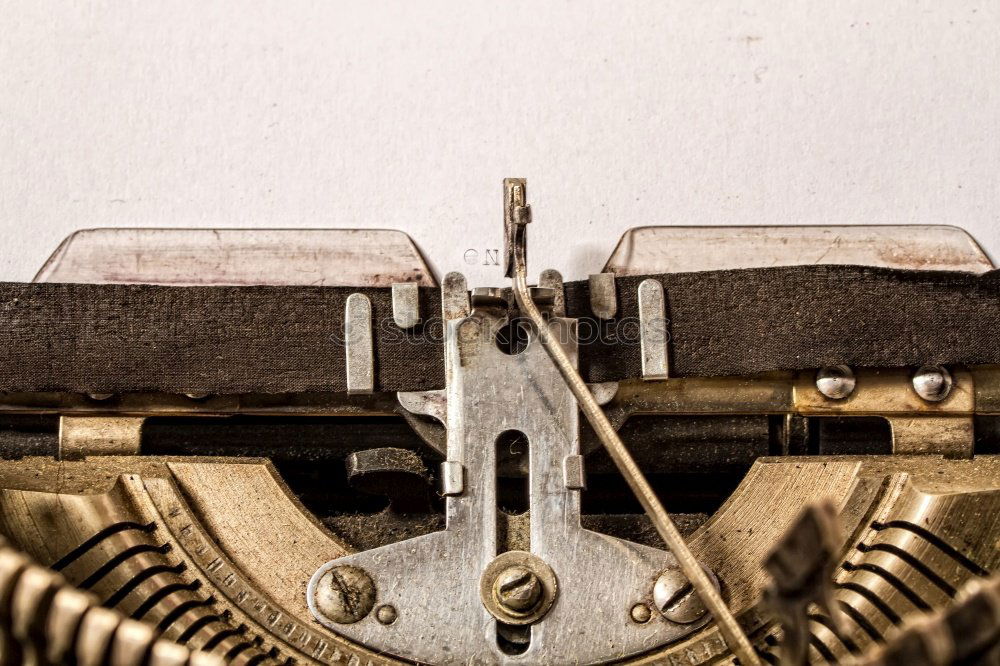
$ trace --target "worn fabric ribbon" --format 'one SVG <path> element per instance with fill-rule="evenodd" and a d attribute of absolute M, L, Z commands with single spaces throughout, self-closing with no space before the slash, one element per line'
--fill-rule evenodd
<path fill-rule="evenodd" d="M 406 391 L 444 387 L 440 290 L 420 288 L 420 311 L 425 323 L 405 332 L 393 324 L 390 289 L 370 288 L 242 286 L 238 287 L 1 283 L 0 288 L 0 390 L 11 392 L 58 391 L 84 392 L 271 393 L 345 390 L 344 310 L 347 296 L 360 291 L 371 299 L 377 391 Z M 671 376 L 746 375 L 770 371 L 810 369 L 837 363 L 869 367 L 1000 363 L 1000 275 L 994 272 L 979 276 L 967 273 L 899 270 L 852 266 L 801 266 L 624 277 L 617 278 L 618 315 L 608 322 L 592 317 L 587 281 L 565 284 L 566 316 L 579 318 L 581 373 L 591 382 L 622 380 L 641 376 L 636 287 L 649 276 L 660 281 L 665 290 Z"/>

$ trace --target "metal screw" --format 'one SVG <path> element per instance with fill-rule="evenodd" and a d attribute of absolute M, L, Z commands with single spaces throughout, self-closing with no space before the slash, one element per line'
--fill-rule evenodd
<path fill-rule="evenodd" d="M 843 399 L 852 394 L 856 385 L 856 380 L 853 372 L 846 364 L 822 367 L 817 373 L 815 382 L 817 390 L 826 397 L 832 399 Z"/>
<path fill-rule="evenodd" d="M 644 603 L 637 603 L 631 608 L 630 615 L 632 620 L 637 623 L 642 624 L 648 622 L 651 618 L 651 609 Z"/>
<path fill-rule="evenodd" d="M 668 569 L 659 576 L 654 585 L 653 592 L 653 603 L 657 610 L 667 619 L 673 622 L 684 624 L 694 622 L 704 616 L 707 610 L 700 598 L 695 594 L 692 586 L 681 570 L 677 569 Z"/>
<path fill-rule="evenodd" d="M 397 619 L 398 615 L 396 609 L 391 605 L 381 605 L 376 611 L 376 617 L 379 622 L 384 625 L 391 625 Z"/>
<path fill-rule="evenodd" d="M 315 600 L 317 608 L 326 618 L 341 624 L 354 623 L 364 618 L 372 609 L 375 599 L 375 587 L 373 581 L 364 570 L 354 566 L 345 565 L 331 568 L 320 578 L 315 591 Z"/>
<path fill-rule="evenodd" d="M 945 367 L 933 365 L 924 365 L 917 370 L 912 379 L 913 390 L 923 399 L 932 402 L 942 401 L 949 395 L 953 384 L 952 376 Z"/>
<path fill-rule="evenodd" d="M 520 566 L 513 566 L 504 570 L 498 575 L 494 584 L 494 595 L 498 603 L 506 610 L 516 614 L 528 612 L 537 605 L 542 595 L 542 584 L 537 575 L 526 567 Z"/>

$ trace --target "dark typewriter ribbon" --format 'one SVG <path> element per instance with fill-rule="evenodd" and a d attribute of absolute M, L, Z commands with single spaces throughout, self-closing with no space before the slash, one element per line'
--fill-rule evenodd
<path fill-rule="evenodd" d="M 420 288 L 420 313 L 429 322 L 406 334 L 392 324 L 390 289 L 374 288 L 238 286 L 212 287 L 1 283 L 0 288 L 0 390 L 8 392 L 65 391 L 75 392 L 274 393 L 346 390 L 343 327 L 345 301 L 352 292 L 366 293 L 372 304 L 377 391 L 404 391 L 443 388 L 444 380 L 439 289 Z M 659 280 L 665 288 L 671 376 L 746 375 L 770 371 L 808 369 L 836 363 L 871 367 L 1000 363 L 1000 275 L 883 269 L 853 266 L 796 266 L 617 278 L 618 317 L 606 323 L 592 318 L 587 281 L 566 283 L 566 315 L 581 319 L 580 369 L 588 382 L 623 380 L 641 376 L 637 326 L 637 285 L 648 276 Z"/>

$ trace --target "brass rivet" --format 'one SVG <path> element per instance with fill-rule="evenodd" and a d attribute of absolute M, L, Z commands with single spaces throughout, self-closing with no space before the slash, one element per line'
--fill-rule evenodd
<path fill-rule="evenodd" d="M 379 622 L 384 625 L 390 625 L 396 621 L 398 614 L 395 608 L 391 605 L 381 605 L 376 612 L 376 617 Z"/>
<path fill-rule="evenodd" d="M 651 611 L 647 604 L 643 603 L 637 603 L 631 608 L 630 615 L 632 620 L 637 623 L 642 624 L 648 622 L 651 618 Z"/>

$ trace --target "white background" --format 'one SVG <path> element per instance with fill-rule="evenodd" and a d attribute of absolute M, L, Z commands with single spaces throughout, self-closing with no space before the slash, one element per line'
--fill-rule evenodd
<path fill-rule="evenodd" d="M 62 238 L 75 229 L 100 226 L 339 227 L 397 228 L 409 232 L 438 271 L 464 269 L 473 284 L 502 283 L 499 269 L 466 266 L 462 255 L 500 246 L 500 180 L 505 176 L 527 177 L 535 221 L 531 229 L 532 270 L 552 266 L 574 279 L 598 270 L 624 229 L 649 224 L 943 223 L 964 226 L 995 256 L 1000 256 L 1000 14 L 997 1 L 764 2 L 414 2 L 78 1 L 0 1 L 0 279 L 28 280 Z"/>

